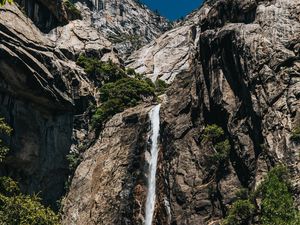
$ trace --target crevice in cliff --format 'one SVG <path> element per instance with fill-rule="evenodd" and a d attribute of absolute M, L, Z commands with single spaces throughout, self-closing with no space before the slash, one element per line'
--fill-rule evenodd
<path fill-rule="evenodd" d="M 230 155 L 231 161 L 239 179 L 243 186 L 247 186 L 251 183 L 255 173 L 255 162 L 244 162 L 245 159 L 236 151 L 239 149 L 243 149 L 243 146 L 237 146 L 238 141 L 235 132 L 230 130 L 227 124 L 245 120 L 244 124 L 243 126 L 247 129 L 247 133 L 250 137 L 252 141 L 255 154 L 255 161 L 262 152 L 261 145 L 264 140 L 262 135 L 261 120 L 260 116 L 254 110 L 250 92 L 250 89 L 247 84 L 248 74 L 247 67 L 240 64 L 240 58 L 239 51 L 235 45 L 236 40 L 234 32 L 230 31 L 231 32 L 223 33 L 220 37 L 213 39 L 213 34 L 201 36 L 200 47 L 200 56 L 203 66 L 204 81 L 209 93 L 212 93 L 209 102 L 209 108 L 205 107 L 203 108 L 205 121 L 209 124 L 213 124 L 214 123 L 221 126 L 226 132 L 229 138 L 232 147 L 238 147 L 238 149 L 232 148 L 233 150 Z M 213 83 L 212 83 L 214 79 L 218 79 L 214 76 L 219 76 L 218 72 L 220 69 L 223 73 L 225 78 L 234 94 L 240 103 L 239 110 L 233 114 L 224 108 L 222 100 L 222 87 L 215 87 Z"/>

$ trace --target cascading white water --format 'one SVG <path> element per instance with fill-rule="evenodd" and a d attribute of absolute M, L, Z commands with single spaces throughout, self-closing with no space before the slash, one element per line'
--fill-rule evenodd
<path fill-rule="evenodd" d="M 149 113 L 149 117 L 151 122 L 151 156 L 149 161 L 148 180 L 148 189 L 146 202 L 145 217 L 145 225 L 152 225 L 153 216 L 155 207 L 156 191 L 156 171 L 157 167 L 158 151 L 158 141 L 160 129 L 160 105 L 156 105 Z"/>

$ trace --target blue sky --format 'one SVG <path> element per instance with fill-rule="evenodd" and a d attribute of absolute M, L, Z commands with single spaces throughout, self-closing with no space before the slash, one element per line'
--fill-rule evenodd
<path fill-rule="evenodd" d="M 166 17 L 171 20 L 174 20 L 186 15 L 192 11 L 192 10 L 197 8 L 201 5 L 202 1 L 203 0 L 140 0 L 146 5 L 153 10 L 157 9 L 162 16 Z"/>

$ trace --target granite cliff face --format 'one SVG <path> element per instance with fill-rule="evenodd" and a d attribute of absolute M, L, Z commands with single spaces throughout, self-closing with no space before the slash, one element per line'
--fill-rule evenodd
<path fill-rule="evenodd" d="M 111 59 L 119 64 L 125 59 L 125 64 L 155 81 L 158 77 L 170 84 L 166 94 L 162 96 L 160 146 L 157 173 L 157 196 L 153 224 L 180 225 L 219 224 L 226 214 L 230 205 L 236 200 L 236 192 L 242 188 L 254 190 L 268 171 L 275 165 L 282 162 L 291 172 L 295 203 L 300 206 L 300 170 L 299 145 L 291 141 L 292 130 L 300 126 L 299 106 L 300 74 L 300 6 L 299 0 L 210 0 L 172 29 L 160 35 L 168 26 L 167 22 L 134 1 L 99 1 L 75 3 L 81 13 L 82 20 L 52 15 L 52 8 L 47 9 L 56 22 L 51 24 L 51 32 L 45 34 L 38 29 L 40 20 L 29 19 L 14 4 L 0 9 L 0 61 L 1 99 L 0 112 L 15 129 L 12 138 L 6 141 L 11 147 L 12 151 L 1 170 L 1 174 L 8 174 L 19 179 L 25 192 L 41 191 L 46 203 L 53 203 L 64 194 L 64 184 L 68 176 L 66 156 L 70 151 L 76 151 L 82 143 L 86 143 L 82 161 L 77 168 L 70 187 L 63 201 L 63 224 L 143 224 L 147 185 L 147 159 L 149 155 L 149 122 L 148 113 L 152 106 L 146 102 L 116 115 L 106 123 L 98 138 L 89 128 L 85 116 L 89 103 L 99 104 L 97 83 L 82 70 L 75 62 L 80 52 L 95 56 L 104 61 Z M 200 141 L 206 124 L 216 124 L 223 128 L 231 146 L 228 164 L 219 166 L 210 166 L 207 159 L 214 154 L 213 150 Z M 143 47 L 126 57 L 137 46 L 132 42 L 137 34 Z M 66 18 L 68 24 L 63 20 L 58 18 Z M 39 5 L 45 1 L 37 1 Z"/>
<path fill-rule="evenodd" d="M 114 44 L 120 55 L 127 55 L 153 40 L 171 27 L 171 24 L 166 19 L 151 11 L 144 5 L 134 0 L 116 0 L 112 1 L 106 0 L 90 0 L 92 12 L 91 18 L 96 28 L 97 28 Z"/>

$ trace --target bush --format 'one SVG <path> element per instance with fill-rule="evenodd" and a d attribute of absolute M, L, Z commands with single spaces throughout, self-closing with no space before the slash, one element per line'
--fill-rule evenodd
<path fill-rule="evenodd" d="M 95 127 L 101 125 L 108 119 L 117 113 L 122 112 L 125 108 L 136 106 L 138 102 L 142 100 L 144 96 L 145 97 L 155 97 L 155 86 L 150 79 L 145 78 L 140 74 L 136 73 L 134 69 L 130 68 L 124 70 L 116 64 L 112 63 L 112 61 L 106 62 L 102 62 L 95 58 L 85 56 L 81 54 L 77 60 L 77 64 L 83 67 L 86 73 L 90 76 L 94 76 L 97 80 L 101 82 L 100 95 L 100 99 L 102 103 L 100 107 L 95 110 L 92 117 L 92 126 Z M 160 87 L 163 86 L 160 82 Z"/>
<path fill-rule="evenodd" d="M 215 152 L 210 158 L 209 160 L 211 164 L 218 164 L 223 163 L 227 161 L 229 157 L 231 147 L 228 139 L 225 138 L 224 131 L 222 128 L 214 124 L 213 125 L 209 125 L 205 127 L 202 137 L 202 143 L 204 144 L 208 144 L 212 146 Z"/>
<path fill-rule="evenodd" d="M 138 75 L 137 74 L 133 68 L 127 68 L 126 71 L 127 75 L 134 76 Z"/>
<path fill-rule="evenodd" d="M 216 143 L 224 136 L 224 132 L 222 128 L 215 124 L 213 124 L 205 127 L 203 137 L 202 135 L 202 140 L 205 141 L 209 141 L 215 143 Z"/>
<path fill-rule="evenodd" d="M 0 194 L 0 220 L 1 224 L 18 225 L 22 224 L 31 225 L 56 225 L 60 224 L 58 216 L 50 209 L 43 206 L 40 202 L 41 199 L 36 196 L 30 196 L 21 194 L 10 197 L 5 196 Z"/>
<path fill-rule="evenodd" d="M 0 193 L 6 196 L 11 196 L 17 193 L 20 193 L 20 189 L 17 182 L 16 183 L 13 179 L 3 176 L 5 177 L 0 177 Z"/>
<path fill-rule="evenodd" d="M 111 61 L 105 62 L 103 62 L 96 58 L 92 57 L 88 57 L 82 54 L 78 57 L 77 62 L 77 64 L 82 67 L 83 67 L 86 73 L 90 76 L 95 78 L 101 82 L 101 83 L 114 82 L 125 77 L 127 77 L 126 72 L 119 67 L 119 66 L 115 64 Z"/>
<path fill-rule="evenodd" d="M 297 219 L 297 213 L 299 216 L 299 212 L 296 209 L 293 204 L 293 197 L 287 169 L 283 166 L 277 166 L 271 170 L 265 180 L 261 184 L 257 190 L 256 195 L 262 198 L 261 209 L 261 215 L 260 219 L 262 225 L 285 224 L 289 225 L 294 224 Z"/>
<path fill-rule="evenodd" d="M 258 215 L 259 217 L 259 224 L 264 225 L 280 225 L 284 224 L 289 225 L 299 225 L 300 219 L 300 215 L 298 210 L 294 206 L 293 202 L 293 198 L 291 186 L 287 169 L 283 166 L 280 165 L 275 167 L 270 171 L 265 179 L 259 186 L 255 192 L 248 195 L 247 190 L 243 190 L 239 195 L 240 200 L 236 201 L 232 206 L 229 211 L 228 216 L 224 219 L 223 224 L 226 225 L 245 225 L 249 224 L 250 220 L 253 216 Z M 253 203 L 256 199 L 261 199 L 261 210 L 256 209 Z"/>
<path fill-rule="evenodd" d="M 244 225 L 248 224 L 248 221 L 253 217 L 255 210 L 255 206 L 248 200 L 239 200 L 235 202 L 234 202 L 232 206 L 229 211 L 229 213 L 227 217 L 223 222 L 223 225 Z"/>
<path fill-rule="evenodd" d="M 290 140 L 295 143 L 298 144 L 300 143 L 300 126 L 296 127 L 292 132 L 291 135 Z"/>
<path fill-rule="evenodd" d="M 133 106 L 137 103 L 131 105 L 132 100 L 138 101 L 141 100 L 142 96 L 146 97 L 153 96 L 155 95 L 154 90 L 146 81 L 133 78 L 125 78 L 113 83 L 109 83 L 104 85 L 100 90 L 100 99 L 102 102 L 106 102 L 110 99 L 117 99 L 121 100 L 122 103 L 127 106 Z"/>
<path fill-rule="evenodd" d="M 124 78 L 113 83 L 108 83 L 104 85 L 100 88 L 100 98 L 102 105 L 97 108 L 93 116 L 92 121 L 93 126 L 101 125 L 108 119 L 117 113 L 121 112 L 128 107 L 132 107 L 136 106 L 139 101 L 144 97 L 155 97 L 154 88 L 148 84 L 145 80 L 141 80 L 133 78 Z"/>

